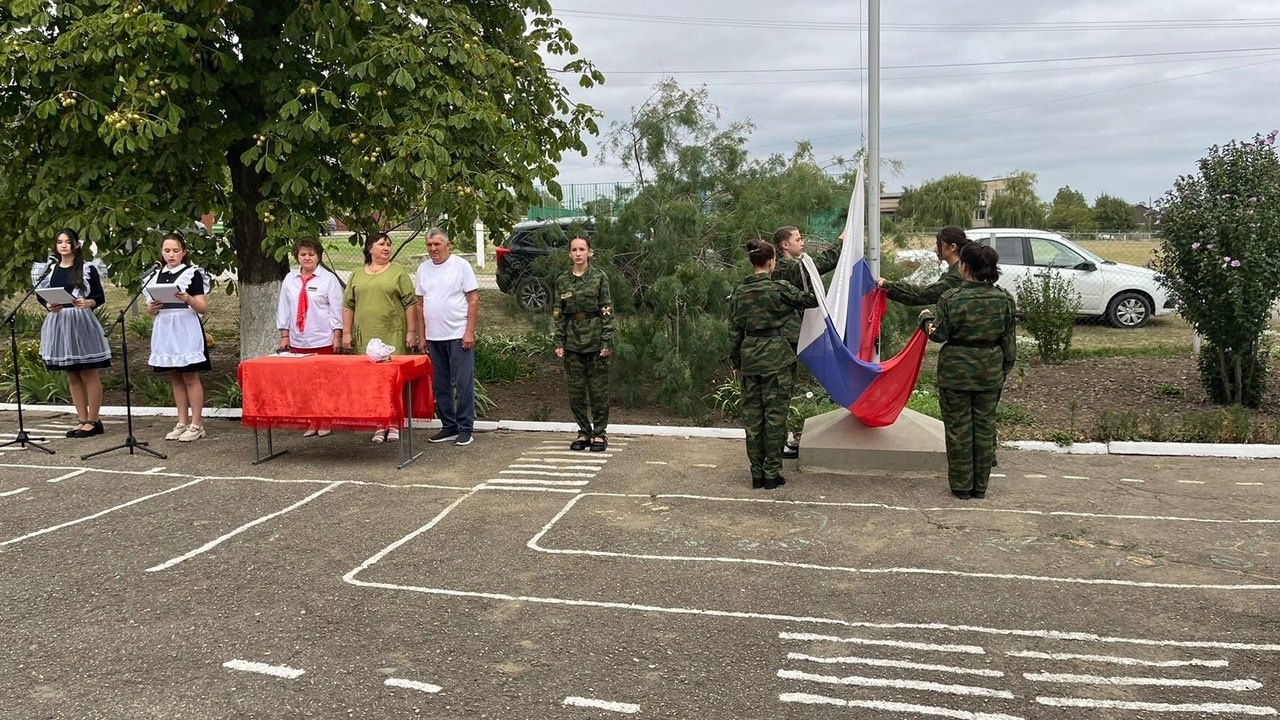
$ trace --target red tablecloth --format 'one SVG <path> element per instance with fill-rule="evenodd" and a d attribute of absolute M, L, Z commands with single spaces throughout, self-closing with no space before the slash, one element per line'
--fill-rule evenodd
<path fill-rule="evenodd" d="M 372 429 L 398 425 L 407 415 L 403 407 L 404 386 L 411 381 L 413 385 L 412 411 L 414 419 L 430 419 L 434 413 L 431 383 L 431 363 L 427 356 L 393 356 L 389 362 L 372 363 L 363 355 L 318 355 L 305 357 L 268 356 L 244 361 L 239 365 L 238 376 L 242 394 L 242 425 L 255 428 L 304 428 L 317 422 L 336 429 Z"/>

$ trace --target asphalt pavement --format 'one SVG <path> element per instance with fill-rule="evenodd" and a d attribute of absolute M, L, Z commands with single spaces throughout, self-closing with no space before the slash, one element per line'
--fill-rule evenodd
<path fill-rule="evenodd" d="M 79 455 L 122 442 L 124 419 L 108 418 L 106 435 L 79 441 L 62 437 L 73 417 L 28 412 L 26 425 L 57 454 L 0 447 L 0 718 L 799 718 L 1214 718 L 1276 715 L 1280 702 L 1280 475 L 1276 461 L 1064 455 L 1005 451 L 985 501 L 954 500 L 943 478 L 815 475 L 787 469 L 787 485 L 774 491 L 751 490 L 741 441 L 614 435 L 608 453 L 569 452 L 570 434 L 481 432 L 471 446 L 426 445 L 417 463 L 397 471 L 397 449 L 345 431 L 321 439 L 275 432 L 273 445 L 289 453 L 255 466 L 253 435 L 231 420 L 208 420 L 209 439 L 184 444 L 160 440 L 173 419 L 140 418 L 134 434 L 167 458 L 116 451 L 85 461 Z M 16 417 L 6 412 L 0 425 L 12 438 Z"/>

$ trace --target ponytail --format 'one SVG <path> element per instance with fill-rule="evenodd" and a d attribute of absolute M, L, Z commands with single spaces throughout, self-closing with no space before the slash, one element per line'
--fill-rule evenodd
<path fill-rule="evenodd" d="M 775 258 L 775 251 L 773 245 L 765 241 L 757 239 L 753 239 L 748 241 L 745 247 L 748 256 L 754 268 L 762 268 Z"/>
<path fill-rule="evenodd" d="M 960 261 L 969 271 L 974 280 L 985 283 L 995 283 L 1001 275 L 998 266 L 999 257 L 998 253 L 994 248 L 976 243 L 969 243 L 961 248 L 959 257 Z"/>

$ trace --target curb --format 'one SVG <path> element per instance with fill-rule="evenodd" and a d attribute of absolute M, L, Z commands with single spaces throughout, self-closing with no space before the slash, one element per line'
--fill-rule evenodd
<path fill-rule="evenodd" d="M 1213 457 L 1243 459 L 1280 459 L 1280 444 L 1176 443 L 1115 441 L 1108 443 L 1077 443 L 1065 446 L 1046 441 L 1005 441 L 1001 446 L 1021 450 L 1080 455 L 1162 456 L 1171 457 Z M 609 426 L 612 433 L 640 436 L 745 440 L 745 431 L 740 428 L 725 428 L 618 424 Z M 500 420 L 475 422 L 475 430 L 484 432 L 501 430 L 531 432 L 573 433 L 577 428 L 576 423 Z M 144 406 L 132 408 L 134 416 L 151 417 L 176 415 L 176 408 Z M 209 418 L 236 419 L 242 417 L 240 408 L 209 408 L 203 414 Z M 23 405 L 24 411 L 75 413 L 74 405 Z M 121 417 L 127 414 L 122 406 L 103 406 L 99 414 L 110 417 Z M 441 427 L 438 420 L 414 421 L 414 427 L 435 428 Z M 17 405 L 13 403 L 0 403 L 0 411 L 17 411 Z"/>

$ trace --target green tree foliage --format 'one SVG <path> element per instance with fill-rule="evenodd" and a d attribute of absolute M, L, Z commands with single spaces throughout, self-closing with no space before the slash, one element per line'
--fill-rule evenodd
<path fill-rule="evenodd" d="M 1022 317 L 1019 325 L 1037 342 L 1037 354 L 1041 361 L 1047 364 L 1059 364 L 1067 360 L 1073 336 L 1076 315 L 1081 305 L 1081 299 L 1069 280 L 1058 274 L 1047 272 L 1018 279 L 1015 285 L 1017 308 Z"/>
<path fill-rule="evenodd" d="M 1268 351 L 1264 335 L 1272 306 L 1280 296 L 1280 177 L 1280 160 L 1275 147 L 1276 133 L 1214 147 L 1199 161 L 1196 174 L 1179 177 L 1172 188 L 1156 204 L 1161 245 L 1155 262 L 1164 282 L 1177 299 L 1179 313 L 1206 339 L 1199 358 L 1201 378 L 1209 397 L 1217 403 L 1258 407 L 1265 393 Z"/>
<path fill-rule="evenodd" d="M 1095 199 L 1093 212 L 1098 229 L 1124 232 L 1136 229 L 1137 225 L 1134 215 L 1133 207 L 1126 200 L 1103 193 Z"/>
<path fill-rule="evenodd" d="M 538 202 L 535 181 L 555 190 L 555 164 L 567 150 L 586 151 L 581 136 L 596 130 L 592 108 L 572 102 L 553 71 L 589 87 L 603 79 L 585 59 L 548 68 L 543 57 L 574 56 L 578 49 L 545 0 L 497 0 L 481 3 L 349 0 L 172 0 L 166 3 L 17 0 L 0 6 L 0 163 L 0 235 L 18 239 L 18 251 L 0 262 L 0 277 L 9 289 L 22 284 L 30 258 L 43 254 L 56 227 L 75 226 L 109 263 L 137 264 L 157 257 L 158 229 L 186 226 L 206 211 L 230 218 L 231 242 L 197 242 L 196 259 L 215 272 L 234 267 L 242 285 L 273 285 L 283 276 L 288 245 L 332 215 L 365 232 L 423 211 L 466 229 L 477 216 L 499 227 L 521 207 Z M 244 332 L 249 347 L 255 332 L 271 333 L 269 320 Z M 260 315 L 242 299 L 242 317 Z"/>
<path fill-rule="evenodd" d="M 1050 205 L 1045 223 L 1050 229 L 1073 232 L 1087 232 L 1097 228 L 1093 213 L 1082 193 L 1073 189 L 1069 186 L 1064 186 L 1059 189 Z"/>
<path fill-rule="evenodd" d="M 906 188 L 899 206 L 899 216 L 912 221 L 917 227 L 928 228 L 956 225 L 966 228 L 972 227 L 975 211 L 983 190 L 983 182 L 977 177 L 961 174 L 951 174 L 939 179 L 929 181 L 916 188 Z"/>
<path fill-rule="evenodd" d="M 992 225 L 998 227 L 1036 228 L 1043 224 L 1045 217 L 1045 207 L 1035 192 L 1036 178 L 1035 174 L 1020 170 L 1008 179 L 1004 188 L 995 194 L 991 201 L 989 212 Z"/>

